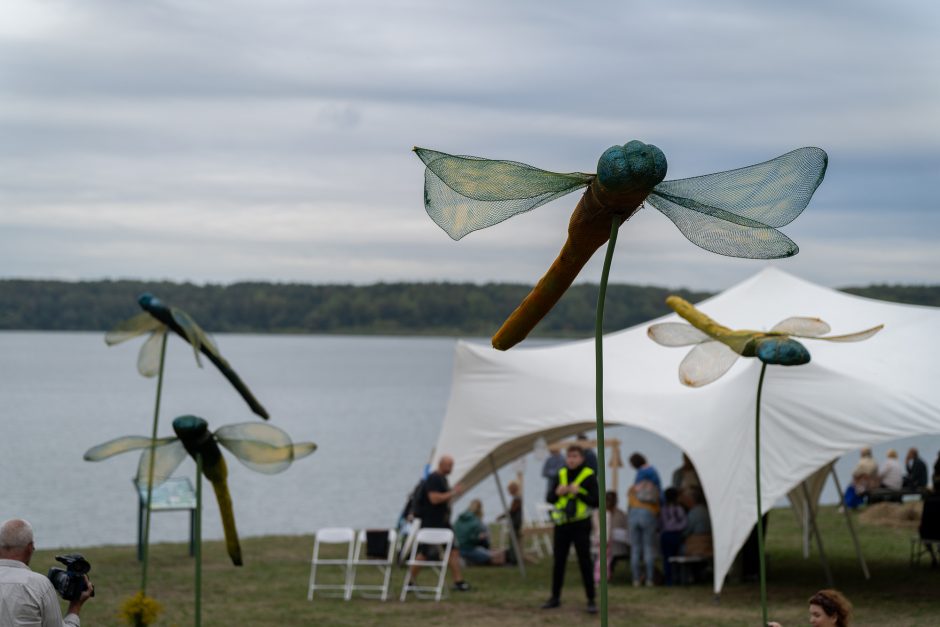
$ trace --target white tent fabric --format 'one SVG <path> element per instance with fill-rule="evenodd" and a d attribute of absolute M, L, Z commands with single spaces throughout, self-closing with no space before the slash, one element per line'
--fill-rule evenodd
<path fill-rule="evenodd" d="M 940 346 L 940 310 L 865 299 L 824 288 L 771 267 L 699 305 L 705 313 L 731 328 L 767 329 L 789 316 L 817 316 L 831 324 L 833 334 L 852 333 L 884 322 L 885 330 L 866 342 L 842 344 L 805 340 L 813 361 L 803 367 L 768 367 L 764 385 L 761 417 L 762 501 L 765 511 L 807 477 L 845 453 L 891 439 L 940 432 L 940 387 L 932 376 Z M 692 389 L 679 384 L 678 366 L 688 349 L 661 347 L 646 337 L 647 323 L 605 336 L 605 423 L 638 426 L 667 439 L 687 453 L 696 467 L 709 505 L 713 529 L 715 589 L 718 593 L 735 556 L 757 520 L 754 477 L 754 416 L 760 361 L 741 358 L 723 378 L 703 388 Z M 540 435 L 548 441 L 591 428 L 594 423 L 594 341 L 587 340 L 546 347 L 519 347 L 507 352 L 461 341 L 457 343 L 451 394 L 434 455 L 450 454 L 455 460 L 452 479 L 468 488 L 491 473 L 490 456 L 499 467 L 532 450 L 533 443 Z M 674 313 L 655 321 L 676 320 Z"/>

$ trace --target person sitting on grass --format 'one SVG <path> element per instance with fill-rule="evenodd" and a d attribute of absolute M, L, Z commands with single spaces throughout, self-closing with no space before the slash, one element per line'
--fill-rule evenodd
<path fill-rule="evenodd" d="M 852 605 L 844 595 L 833 589 L 824 589 L 813 595 L 809 600 L 809 624 L 813 627 L 849 627 L 851 618 Z M 767 627 L 783 627 L 777 622 L 770 622 Z"/>
<path fill-rule="evenodd" d="M 506 551 L 490 549 L 489 535 L 487 528 L 482 519 L 483 515 L 482 504 L 479 499 L 473 499 L 470 503 L 468 509 L 461 513 L 454 525 L 454 530 L 461 557 L 470 565 L 503 565 L 506 561 Z"/>

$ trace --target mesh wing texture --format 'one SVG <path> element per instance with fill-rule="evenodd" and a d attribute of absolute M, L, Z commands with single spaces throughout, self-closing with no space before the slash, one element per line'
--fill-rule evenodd
<path fill-rule="evenodd" d="M 494 225 L 517 214 L 528 211 L 587 185 L 593 180 L 594 175 L 582 173 L 556 173 L 538 169 L 525 164 L 503 160 L 492 160 L 469 156 L 457 156 L 422 148 L 414 148 L 416 153 L 426 166 L 424 193 L 425 207 L 430 217 L 454 240 L 459 240 L 468 233 Z"/>
<path fill-rule="evenodd" d="M 806 146 L 766 162 L 734 170 L 685 179 L 665 181 L 656 186 L 648 198 L 649 202 L 673 221 L 688 239 L 706 250 L 728 256 L 766 259 L 792 256 L 798 252 L 798 245 L 775 229 L 790 223 L 801 213 L 824 178 L 827 165 L 827 154 L 819 148 Z"/>

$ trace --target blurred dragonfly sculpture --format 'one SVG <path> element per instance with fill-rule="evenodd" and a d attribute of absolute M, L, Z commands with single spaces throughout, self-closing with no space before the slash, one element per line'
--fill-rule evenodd
<path fill-rule="evenodd" d="M 685 179 L 664 181 L 667 169 L 665 154 L 656 146 L 636 140 L 606 150 L 598 161 L 596 174 L 548 172 L 519 162 L 453 155 L 424 148 L 413 148 L 425 165 L 424 202 L 428 215 L 455 241 L 473 231 L 486 228 L 582 188 L 586 188 L 569 219 L 567 239 L 551 267 L 491 339 L 493 347 L 504 351 L 522 341 L 563 295 L 591 257 L 605 242 L 609 242 L 602 272 L 595 323 L 597 440 L 603 442 L 603 365 L 602 348 L 603 310 L 609 271 L 619 227 L 647 202 L 667 216 L 691 242 L 702 248 L 722 255 L 759 259 L 789 257 L 799 252 L 796 244 L 776 228 L 789 224 L 804 210 L 825 175 L 828 158 L 822 149 L 811 147 L 800 148 L 769 161 L 739 169 Z M 607 572 L 601 568 L 600 603 L 602 627 L 607 625 Z M 600 537 L 606 537 L 606 505 L 602 498 L 599 517 Z M 598 467 L 604 467 L 604 447 L 598 447 Z M 606 490 L 604 472 L 597 477 L 601 494 Z M 600 563 L 606 563 L 606 544 L 600 543 Z"/>
<path fill-rule="evenodd" d="M 245 423 L 222 426 L 214 432 L 210 432 L 206 420 L 196 416 L 186 415 L 175 418 L 172 424 L 177 436 L 158 439 L 151 454 L 151 438 L 143 436 L 124 436 L 93 447 L 84 454 L 85 461 L 100 461 L 121 453 L 143 449 L 138 467 L 137 482 L 142 486 L 152 484 L 154 488 L 168 479 L 188 453 L 194 460 L 201 455 L 201 472 L 212 484 L 220 510 L 228 554 L 237 567 L 243 563 L 227 479 L 228 474 L 227 465 L 219 447 L 220 443 L 240 461 L 253 470 L 267 474 L 274 474 L 286 470 L 294 460 L 307 456 L 316 451 L 316 445 L 308 442 L 295 444 L 284 431 L 270 424 L 256 423 Z M 151 457 L 153 462 L 152 481 L 151 476 Z"/>
<path fill-rule="evenodd" d="M 777 324 L 768 331 L 733 330 L 716 322 L 684 299 L 673 295 L 666 299 L 667 305 L 690 324 L 668 322 L 651 325 L 648 329 L 648 336 L 661 345 L 669 347 L 694 346 L 679 365 L 679 378 L 682 384 L 692 387 L 701 387 L 716 380 L 726 373 L 740 356 L 758 358 L 762 363 L 757 390 L 755 420 L 755 474 L 760 573 L 760 587 L 763 624 L 767 624 L 766 581 L 761 495 L 760 450 L 760 409 L 762 388 L 767 365 L 795 366 L 810 363 L 810 352 L 794 337 L 835 342 L 855 342 L 869 339 L 884 328 L 881 324 L 862 331 L 841 335 L 824 335 L 830 332 L 830 326 L 819 318 L 805 317 L 790 317 Z"/>
<path fill-rule="evenodd" d="M 122 322 L 106 334 L 105 341 L 110 346 L 150 333 L 148 340 L 142 345 L 138 358 L 138 370 L 144 377 L 154 377 L 162 372 L 166 331 L 171 330 L 192 346 L 197 365 L 202 366 L 200 353 L 206 356 L 235 388 L 247 403 L 253 412 L 264 419 L 270 418 L 268 413 L 221 354 L 212 340 L 188 313 L 178 308 L 165 305 L 161 300 L 149 293 L 139 296 L 138 303 L 145 311 Z"/>
<path fill-rule="evenodd" d="M 669 322 L 655 324 L 648 328 L 648 336 L 661 345 L 669 347 L 694 346 L 679 365 L 679 378 L 683 384 L 692 387 L 700 387 L 716 380 L 726 373 L 740 356 L 757 358 L 766 365 L 794 366 L 808 363 L 811 359 L 809 351 L 793 337 L 836 342 L 854 342 L 868 339 L 881 330 L 883 325 L 850 334 L 826 336 L 831 327 L 819 318 L 803 317 L 790 317 L 773 326 L 769 331 L 733 330 L 718 323 L 679 296 L 668 296 L 666 304 L 690 324 Z"/>
<path fill-rule="evenodd" d="M 138 303 L 144 311 L 116 325 L 105 337 L 106 343 L 110 346 L 150 333 L 150 337 L 145 341 L 140 350 L 137 363 L 138 371 L 145 377 L 158 377 L 150 443 L 152 450 L 156 445 L 163 382 L 167 337 L 170 330 L 185 340 L 193 348 L 197 365 L 202 366 L 200 354 L 206 356 L 235 388 L 247 403 L 253 412 L 265 420 L 269 418 L 268 413 L 221 354 L 211 339 L 189 314 L 178 308 L 169 306 L 150 293 L 144 293 L 138 299 Z M 140 596 L 146 598 L 149 563 L 149 535 L 153 479 L 148 469 L 147 479 L 140 484 L 147 486 L 142 544 L 143 552 Z"/>

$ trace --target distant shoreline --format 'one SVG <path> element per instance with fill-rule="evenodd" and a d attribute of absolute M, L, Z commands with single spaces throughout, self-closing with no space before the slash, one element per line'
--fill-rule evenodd
<path fill-rule="evenodd" d="M 104 331 L 140 311 L 135 300 L 143 292 L 152 292 L 168 303 L 185 309 L 208 331 L 218 333 L 448 337 L 489 337 L 526 295 L 531 286 L 517 283 L 378 283 L 370 285 L 325 285 L 251 282 L 222 285 L 127 280 L 77 281 L 0 279 L 0 330 L 41 331 Z M 608 289 L 604 323 L 610 331 L 635 325 L 670 312 L 664 302 L 666 295 L 678 294 L 695 303 L 713 294 L 709 292 L 612 283 Z M 572 286 L 558 304 L 535 329 L 533 337 L 572 339 L 592 336 L 598 285 L 579 284 Z M 917 305 L 940 306 L 940 285 L 875 285 L 841 288 L 846 292 L 870 298 Z"/>

